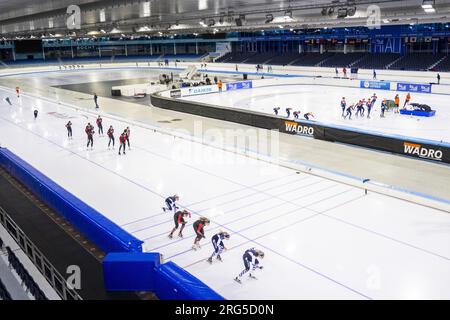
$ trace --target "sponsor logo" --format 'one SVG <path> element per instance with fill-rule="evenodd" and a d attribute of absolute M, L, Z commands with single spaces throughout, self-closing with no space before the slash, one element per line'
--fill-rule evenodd
<path fill-rule="evenodd" d="M 360 86 L 361 88 L 370 89 L 389 90 L 390 90 L 390 82 L 378 81 L 361 81 Z"/>
<path fill-rule="evenodd" d="M 227 86 L 227 91 L 238 90 L 245 89 L 249 89 L 253 88 L 252 81 L 245 81 L 243 82 L 228 83 Z"/>
<path fill-rule="evenodd" d="M 419 144 L 405 142 L 404 145 L 404 153 L 406 154 L 418 156 L 418 157 L 428 159 L 440 161 L 442 161 L 443 157 L 443 152 L 440 150 L 438 150 L 430 148 L 426 148 Z"/>
<path fill-rule="evenodd" d="M 170 93 L 171 98 L 181 98 L 182 94 L 181 95 L 181 90 L 179 89 L 175 90 L 172 90 Z"/>
<path fill-rule="evenodd" d="M 212 87 L 210 86 L 206 87 L 204 87 L 190 88 L 188 91 L 188 95 L 197 95 L 211 93 L 212 91 Z"/>
<path fill-rule="evenodd" d="M 314 129 L 312 126 L 302 125 L 298 123 L 290 121 L 285 121 L 286 131 L 288 132 L 306 136 L 314 137 Z"/>
<path fill-rule="evenodd" d="M 424 93 L 431 93 L 431 90 L 432 86 L 428 84 L 416 84 L 402 83 L 398 83 L 397 86 L 397 91 L 409 92 Z"/>

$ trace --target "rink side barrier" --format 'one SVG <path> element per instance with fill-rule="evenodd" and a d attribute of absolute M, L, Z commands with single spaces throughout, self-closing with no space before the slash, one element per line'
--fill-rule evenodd
<path fill-rule="evenodd" d="M 108 219 L 57 184 L 10 151 L 4 148 L 0 148 L 0 165 L 23 184 L 46 204 L 65 218 L 71 223 L 83 234 L 107 253 L 120 251 L 133 252 L 142 252 L 142 246 L 143 242 L 126 232 Z"/>
<path fill-rule="evenodd" d="M 418 159 L 427 160 L 444 163 L 450 163 L 450 144 L 421 139 L 368 132 L 352 128 L 348 128 L 322 124 L 314 121 L 298 120 L 292 120 L 264 113 L 234 108 L 229 108 L 191 101 L 175 99 L 157 93 L 151 95 L 151 104 L 156 107 L 172 110 L 225 121 L 256 127 L 269 130 L 278 130 L 283 133 L 305 136 L 320 140 L 343 143 L 373 149 L 394 153 Z"/>
<path fill-rule="evenodd" d="M 107 291 L 140 291 L 153 292 L 157 295 L 159 299 L 168 300 L 224 300 L 224 298 L 211 289 L 198 279 L 171 261 L 161 265 L 161 255 L 158 253 L 110 253 L 103 259 L 103 271 L 105 283 L 105 287 Z"/>

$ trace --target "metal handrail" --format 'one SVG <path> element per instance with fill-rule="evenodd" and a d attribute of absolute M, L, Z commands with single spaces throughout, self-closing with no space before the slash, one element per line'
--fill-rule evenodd
<path fill-rule="evenodd" d="M 2 207 L 0 205 L 0 222 L 18 244 L 23 251 L 29 258 L 44 277 L 63 300 L 83 300 L 77 292 L 67 284 L 66 280 L 37 247 L 26 235 Z"/>

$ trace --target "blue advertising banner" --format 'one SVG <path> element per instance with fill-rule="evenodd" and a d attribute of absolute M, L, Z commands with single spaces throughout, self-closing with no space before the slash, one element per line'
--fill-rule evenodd
<path fill-rule="evenodd" d="M 432 85 L 430 84 L 418 84 L 402 83 L 398 83 L 397 86 L 397 91 L 407 92 L 426 93 L 431 93 Z"/>
<path fill-rule="evenodd" d="M 252 81 L 242 81 L 244 82 L 227 83 L 227 91 L 238 90 L 245 89 L 249 89 L 253 88 Z"/>
<path fill-rule="evenodd" d="M 378 81 L 361 81 L 360 86 L 361 88 L 372 89 L 386 90 L 390 90 L 390 82 Z"/>

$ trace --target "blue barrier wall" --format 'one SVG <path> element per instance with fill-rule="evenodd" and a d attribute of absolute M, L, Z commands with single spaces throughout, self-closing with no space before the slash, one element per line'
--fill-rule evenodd
<path fill-rule="evenodd" d="M 0 165 L 12 175 L 21 182 L 32 192 L 50 207 L 63 216 L 79 230 L 80 232 L 106 252 L 142 252 L 142 242 L 125 231 L 95 210 L 58 185 L 27 163 L 6 149 L 0 147 Z"/>
<path fill-rule="evenodd" d="M 160 299 L 169 300 L 224 300 L 224 298 L 218 294 L 201 281 L 174 263 L 170 262 L 160 265 L 160 253 L 110 253 L 103 259 L 103 270 L 105 284 L 105 288 L 109 291 L 141 291 L 154 292 Z"/>
<path fill-rule="evenodd" d="M 160 299 L 171 300 L 223 300 L 225 299 L 202 282 L 192 275 L 172 262 L 168 262 L 159 266 L 156 270 L 156 286 L 154 291 Z"/>

